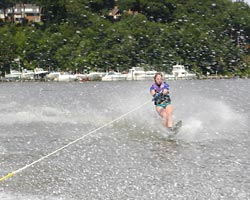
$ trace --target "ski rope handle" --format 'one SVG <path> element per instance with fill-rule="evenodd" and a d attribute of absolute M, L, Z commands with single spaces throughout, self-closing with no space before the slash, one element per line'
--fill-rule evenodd
<path fill-rule="evenodd" d="M 155 93 L 157 94 L 153 97 L 152 101 L 154 101 L 161 97 L 162 93 L 163 95 L 163 91 L 162 89 L 159 93 Z"/>

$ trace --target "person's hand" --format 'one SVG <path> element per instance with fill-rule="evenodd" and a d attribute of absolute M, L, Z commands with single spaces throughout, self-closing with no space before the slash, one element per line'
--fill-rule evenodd
<path fill-rule="evenodd" d="M 153 99 L 151 100 L 154 101 L 162 96 L 162 95 L 163 94 L 161 90 L 160 92 L 156 93 Z"/>
<path fill-rule="evenodd" d="M 166 90 L 165 88 L 162 92 L 163 95 L 166 95 L 168 92 L 167 88 Z"/>

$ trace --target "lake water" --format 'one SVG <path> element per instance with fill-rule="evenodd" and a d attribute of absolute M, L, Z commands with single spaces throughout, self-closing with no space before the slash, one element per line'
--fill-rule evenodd
<path fill-rule="evenodd" d="M 182 119 L 184 125 L 174 141 L 165 138 L 166 131 L 161 125 L 160 117 L 156 113 L 149 92 L 151 81 L 110 82 L 62 83 L 47 82 L 25 83 L 0 83 L 0 177 L 22 168 L 79 138 L 83 138 L 64 149 L 20 171 L 12 177 L 0 182 L 0 199 L 7 200 L 70 200 L 95 199 L 146 199 L 162 200 L 167 199 L 240 199 L 250 199 L 250 124 L 250 96 L 249 92 L 250 84 L 250 79 L 237 79 L 233 80 L 191 80 L 169 81 L 174 110 L 174 117 L 175 121 Z"/>

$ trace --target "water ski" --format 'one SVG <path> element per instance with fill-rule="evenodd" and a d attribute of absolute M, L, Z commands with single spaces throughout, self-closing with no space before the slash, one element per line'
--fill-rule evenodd
<path fill-rule="evenodd" d="M 170 131 L 170 135 L 168 136 L 172 137 L 176 135 L 179 131 L 182 125 L 182 121 L 181 120 L 177 122 L 174 126 L 175 127 L 172 127 Z"/>

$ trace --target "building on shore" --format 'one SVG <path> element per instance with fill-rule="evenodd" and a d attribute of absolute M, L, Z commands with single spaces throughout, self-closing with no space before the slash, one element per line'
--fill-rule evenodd
<path fill-rule="evenodd" d="M 42 9 L 41 7 L 36 5 L 37 4 L 27 4 L 19 3 L 17 4 L 16 4 L 12 7 L 8 7 L 4 8 L 4 7 L 0 9 L 0 20 L 4 21 L 5 22 L 9 21 L 10 22 L 19 23 L 27 21 L 30 22 L 40 22 L 41 20 L 41 13 Z"/>

